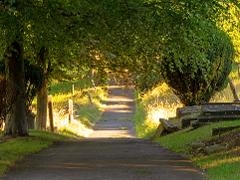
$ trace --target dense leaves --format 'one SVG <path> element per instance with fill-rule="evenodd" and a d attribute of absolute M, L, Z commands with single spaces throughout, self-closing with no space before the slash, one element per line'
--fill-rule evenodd
<path fill-rule="evenodd" d="M 175 94 L 179 97 L 183 104 L 188 105 L 192 105 L 204 103 L 208 102 L 215 92 L 216 92 L 227 86 L 227 77 L 231 71 L 231 68 L 234 57 L 233 55 L 234 51 L 230 39 L 221 31 L 210 26 L 209 28 L 205 27 L 206 28 L 203 32 L 208 39 L 203 39 L 192 36 L 187 39 L 187 41 L 191 41 L 191 46 L 186 46 L 188 45 L 183 43 L 179 44 L 176 44 L 176 48 L 168 50 L 163 56 L 162 67 L 161 69 L 167 83 L 172 87 Z M 208 43 L 208 45 L 204 47 L 197 45 L 204 43 Z M 186 40 L 182 39 L 182 43 Z"/>
<path fill-rule="evenodd" d="M 148 15 L 149 20 L 151 18 L 149 30 L 155 34 L 155 39 L 151 39 L 151 43 L 145 41 L 148 46 L 152 47 L 152 49 L 143 52 L 145 61 L 138 61 L 145 71 L 139 71 L 138 76 L 141 80 L 139 84 L 147 90 L 157 83 L 162 81 L 163 77 L 183 103 L 187 105 L 200 104 L 208 101 L 216 91 L 221 90 L 226 84 L 227 77 L 231 70 L 231 65 L 234 58 L 234 49 L 231 41 L 226 32 L 221 31 L 221 27 L 217 25 L 220 17 L 226 20 L 229 16 L 229 11 L 225 7 L 230 2 L 210 1 L 187 1 L 183 0 L 179 1 L 152 0 L 147 4 L 152 10 Z M 147 69 L 151 66 L 151 70 Z M 150 82 L 145 80 L 150 80 Z"/>

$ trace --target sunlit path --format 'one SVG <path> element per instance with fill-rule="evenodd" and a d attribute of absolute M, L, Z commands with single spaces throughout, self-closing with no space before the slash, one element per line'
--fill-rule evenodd
<path fill-rule="evenodd" d="M 94 132 L 91 134 L 90 138 L 131 138 L 135 137 L 134 127 L 132 122 L 134 113 L 134 96 L 133 91 L 130 87 L 130 89 L 126 89 L 125 87 L 121 86 L 109 86 L 108 91 L 109 91 L 109 95 L 107 99 L 103 100 L 103 104 L 104 112 L 100 121 L 96 124 L 94 128 Z"/>
<path fill-rule="evenodd" d="M 150 141 L 139 139 L 135 137 L 134 127 L 132 122 L 135 106 L 133 99 L 133 90 L 120 87 L 109 87 L 110 94 L 109 98 L 103 101 L 105 111 L 101 120 L 95 125 L 95 130 L 90 137 L 79 141 L 69 142 L 61 142 L 39 153 L 27 157 L 24 161 L 19 163 L 2 179 L 9 180 L 97 180 L 183 180 L 202 180 L 203 176 L 201 171 L 193 166 L 191 161 L 175 153 L 169 151 Z"/>

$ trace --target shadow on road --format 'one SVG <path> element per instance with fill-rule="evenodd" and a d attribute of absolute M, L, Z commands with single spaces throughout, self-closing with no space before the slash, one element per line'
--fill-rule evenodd
<path fill-rule="evenodd" d="M 169 151 L 152 142 L 136 138 L 134 128 L 132 121 L 135 108 L 133 90 L 120 87 L 109 87 L 110 93 L 108 99 L 104 100 L 105 106 L 105 111 L 100 121 L 96 124 L 94 132 L 90 138 L 71 142 L 61 142 L 39 153 L 29 156 L 23 161 L 19 163 L 2 179 L 9 180 L 67 180 L 132 180 L 180 180 L 198 180 L 203 179 L 202 173 L 197 168 L 193 167 L 190 161 L 175 153 Z"/>

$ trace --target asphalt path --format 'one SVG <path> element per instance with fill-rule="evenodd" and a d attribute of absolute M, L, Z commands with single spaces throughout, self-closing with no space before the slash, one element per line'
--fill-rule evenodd
<path fill-rule="evenodd" d="M 90 137 L 79 141 L 71 141 L 59 142 L 47 149 L 35 154 L 27 156 L 24 160 L 16 164 L 5 176 L 0 179 L 9 180 L 98 180 L 199 180 L 204 179 L 201 171 L 192 165 L 191 161 L 178 154 L 172 152 L 150 141 L 136 138 L 134 128 L 132 121 L 135 108 L 135 104 L 133 98 L 133 89 L 117 86 L 111 86 L 109 89 L 109 98 L 103 101 L 105 108 L 102 118 L 96 125 L 94 131 Z"/>

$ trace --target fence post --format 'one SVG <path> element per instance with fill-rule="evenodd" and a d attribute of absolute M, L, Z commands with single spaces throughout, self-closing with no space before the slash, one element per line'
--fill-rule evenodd
<path fill-rule="evenodd" d="M 73 100 L 71 99 L 70 98 L 68 102 L 69 104 L 68 110 L 69 114 L 69 125 L 73 119 Z"/>
<path fill-rule="evenodd" d="M 53 104 L 52 97 L 50 94 L 48 97 L 48 105 L 49 115 L 50 129 L 51 132 L 54 132 L 54 128 L 53 115 Z"/>
<path fill-rule="evenodd" d="M 74 96 L 75 92 L 75 86 L 76 85 L 72 84 L 72 96 Z"/>

